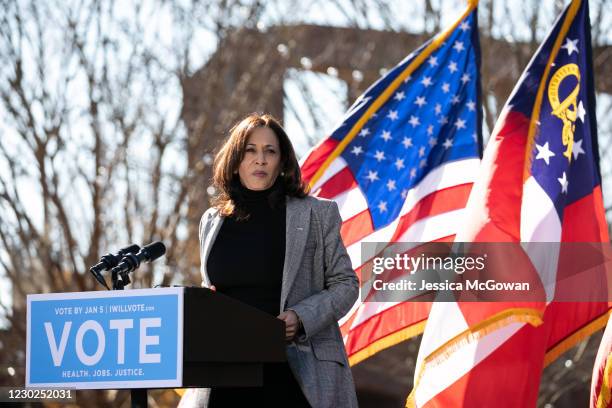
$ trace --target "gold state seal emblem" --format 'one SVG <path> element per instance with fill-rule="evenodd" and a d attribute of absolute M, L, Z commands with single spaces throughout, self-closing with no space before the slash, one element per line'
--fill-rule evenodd
<path fill-rule="evenodd" d="M 562 138 L 563 145 L 567 147 L 563 155 L 571 162 L 572 151 L 574 140 L 575 123 L 577 116 L 577 101 L 580 85 L 580 72 L 578 66 L 572 63 L 563 66 L 555 72 L 549 83 L 548 92 L 548 96 L 552 109 L 552 114 L 563 121 Z M 573 75 L 578 81 L 575 87 L 567 97 L 561 102 L 559 98 L 559 88 L 563 80 Z"/>

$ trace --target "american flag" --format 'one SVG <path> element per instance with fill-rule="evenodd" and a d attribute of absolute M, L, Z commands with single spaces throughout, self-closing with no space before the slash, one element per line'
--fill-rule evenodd
<path fill-rule="evenodd" d="M 410 242 L 446 241 L 453 239 L 477 171 L 481 152 L 481 121 L 479 71 L 479 47 L 476 4 L 472 1 L 468 8 L 452 26 L 422 46 L 382 77 L 357 99 L 337 128 L 306 155 L 301 165 L 304 179 L 309 181 L 315 196 L 332 199 L 338 203 L 343 221 L 341 234 L 356 272 L 360 277 L 361 267 L 367 261 L 361 255 L 361 244 L 365 242 L 390 243 L 399 241 Z M 431 304 L 357 301 L 350 313 L 340 321 L 351 365 L 355 364 L 380 350 L 421 332 Z M 362 300 L 370 297 L 362 285 Z"/>
<path fill-rule="evenodd" d="M 475 183 L 466 208 L 465 228 L 457 234 L 457 240 L 475 242 L 520 242 L 542 283 L 549 276 L 555 277 L 554 284 L 546 288 L 547 300 L 534 307 L 518 303 L 437 303 L 433 306 L 421 344 L 415 377 L 415 388 L 408 400 L 408 406 L 424 407 L 457 406 L 477 407 L 481 406 L 514 407 L 536 406 L 542 368 L 580 341 L 607 323 L 609 305 L 596 296 L 607 285 L 603 273 L 569 290 L 582 290 L 582 302 L 555 302 L 568 289 L 558 275 L 562 270 L 564 253 L 560 245 L 549 245 L 547 253 L 532 250 L 542 246 L 534 243 L 609 242 L 602 197 L 597 141 L 588 1 L 574 0 L 565 9 L 523 73 L 499 119 L 484 153 L 479 179 Z"/>

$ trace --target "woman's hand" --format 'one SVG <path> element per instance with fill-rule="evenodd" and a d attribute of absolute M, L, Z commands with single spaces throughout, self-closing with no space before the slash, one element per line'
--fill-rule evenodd
<path fill-rule="evenodd" d="M 300 321 L 296 313 L 292 310 L 288 310 L 281 313 L 277 318 L 284 321 L 286 325 L 286 333 L 285 337 L 286 341 L 290 341 L 294 338 L 300 327 Z"/>

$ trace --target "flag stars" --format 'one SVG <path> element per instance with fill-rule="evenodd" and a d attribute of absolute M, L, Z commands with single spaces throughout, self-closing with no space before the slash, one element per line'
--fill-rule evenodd
<path fill-rule="evenodd" d="M 380 201 L 377 207 L 381 213 L 383 213 L 387 211 L 387 202 L 385 201 Z"/>
<path fill-rule="evenodd" d="M 568 56 L 573 55 L 571 54 L 575 51 L 578 55 L 579 51 L 577 46 L 578 42 L 578 39 L 572 40 L 568 37 L 566 40 L 565 44 L 560 48 L 562 48 L 566 49 L 568 53 Z"/>
<path fill-rule="evenodd" d="M 427 171 L 441 160 L 447 160 L 450 153 L 462 147 L 461 134 L 471 143 L 473 119 L 469 116 L 482 109 L 482 105 L 466 88 L 474 85 L 478 79 L 476 71 L 472 70 L 472 61 L 463 60 L 471 50 L 470 42 L 466 39 L 471 33 L 471 20 L 460 22 L 458 28 L 467 34 L 448 40 L 443 50 L 449 54 L 443 56 L 436 53 L 426 57 L 423 62 L 425 72 L 404 80 L 418 87 L 412 92 L 402 84 L 389 95 L 392 102 L 388 108 L 380 110 L 377 119 L 364 124 L 358 131 L 361 137 L 349 145 L 345 155 L 351 157 L 350 165 L 362 166 L 354 169 L 359 175 L 358 181 L 362 184 L 373 213 L 382 220 L 399 210 L 392 198 L 402 196 L 404 200 L 410 195 L 410 187 L 423 178 Z M 407 124 L 411 127 L 400 131 L 392 127 L 401 124 Z M 585 152 L 577 153 L 575 140 L 573 154 L 579 156 Z M 377 129 L 373 124 L 380 120 L 381 127 Z M 373 145 L 368 149 L 367 142 L 373 140 Z M 554 174 L 553 181 L 563 169 Z M 590 112 L 587 108 L 584 119 Z M 459 145 L 453 144 L 456 137 Z M 438 69 L 441 76 L 436 75 Z M 578 103 L 576 109 L 578 115 Z"/>
<path fill-rule="evenodd" d="M 466 127 L 466 121 L 460 118 L 459 118 L 455 121 L 454 126 L 458 129 L 456 130 L 465 129 Z"/>
<path fill-rule="evenodd" d="M 536 160 L 541 159 L 542 161 L 543 159 L 547 166 L 548 165 L 550 164 L 550 158 L 555 156 L 554 152 L 551 151 L 549 147 L 549 143 L 547 141 L 544 145 L 540 145 L 536 144 L 536 148 L 538 152 L 536 156 Z"/>
<path fill-rule="evenodd" d="M 465 48 L 463 42 L 459 41 L 456 41 L 453 46 L 453 50 L 454 49 L 458 52 L 465 50 Z"/>
<path fill-rule="evenodd" d="M 379 180 L 378 173 L 379 172 L 373 171 L 368 171 L 368 175 L 365 177 L 371 182 L 373 182 Z"/>
<path fill-rule="evenodd" d="M 359 132 L 359 136 L 364 137 L 368 136 L 370 134 L 370 130 L 368 128 L 364 128 Z"/>
<path fill-rule="evenodd" d="M 385 159 L 385 156 L 383 151 L 377 150 L 374 156 L 377 161 L 379 162 Z"/>
<path fill-rule="evenodd" d="M 584 118 L 586 114 L 582 101 L 579 101 L 577 109 L 577 115 L 580 119 L 583 124 L 584 122 Z"/>
<path fill-rule="evenodd" d="M 412 78 L 412 76 L 410 75 L 402 82 L 406 83 L 409 82 Z"/>
<path fill-rule="evenodd" d="M 567 194 L 568 190 L 568 187 L 569 183 L 567 179 L 566 172 L 563 172 L 562 177 L 557 179 L 559 182 L 561 186 L 561 192 Z"/>
<path fill-rule="evenodd" d="M 414 103 L 420 107 L 421 107 L 427 104 L 426 99 L 426 98 L 422 96 L 418 96 Z"/>
<path fill-rule="evenodd" d="M 357 156 L 357 157 L 361 154 L 363 153 L 363 148 L 360 146 L 354 146 L 351 151 L 351 153 Z"/>
<path fill-rule="evenodd" d="M 582 145 L 583 139 L 579 140 L 575 140 L 572 149 L 572 155 L 573 153 L 574 160 L 576 160 L 580 154 L 586 154 L 582 147 Z"/>
<path fill-rule="evenodd" d="M 405 167 L 404 163 L 404 159 L 397 158 L 394 164 L 398 171 Z"/>

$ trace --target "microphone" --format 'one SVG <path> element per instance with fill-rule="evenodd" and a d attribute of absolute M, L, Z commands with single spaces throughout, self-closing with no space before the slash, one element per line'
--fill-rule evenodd
<path fill-rule="evenodd" d="M 90 268 L 90 271 L 97 281 L 110 290 L 101 272 L 108 270 L 117 266 L 122 258 L 126 255 L 136 253 L 141 249 L 137 244 L 133 244 L 119 250 L 116 254 L 109 253 L 101 257 L 99 263 L 98 263 Z"/>
<path fill-rule="evenodd" d="M 166 251 L 166 247 L 163 243 L 158 241 L 150 244 L 144 247 L 136 254 L 130 253 L 125 255 L 117 266 L 112 269 L 112 275 L 117 277 L 119 274 L 124 282 L 124 285 L 129 283 L 129 278 L 127 274 L 138 268 L 142 262 L 151 262 L 164 255 Z"/>

